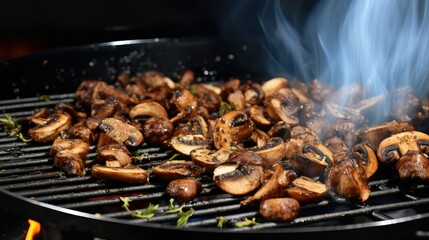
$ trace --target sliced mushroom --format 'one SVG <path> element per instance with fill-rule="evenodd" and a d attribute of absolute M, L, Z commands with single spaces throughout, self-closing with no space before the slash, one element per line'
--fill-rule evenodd
<path fill-rule="evenodd" d="M 91 175 L 93 178 L 100 179 L 108 180 L 116 182 L 120 182 L 130 184 L 146 184 L 149 180 L 149 175 L 146 170 L 141 168 L 134 165 L 129 165 L 125 167 L 111 167 L 103 166 L 98 164 L 92 165 Z"/>
<path fill-rule="evenodd" d="M 414 126 L 409 123 L 401 121 L 394 120 L 394 121 L 384 123 L 380 125 L 370 127 L 361 131 L 358 132 L 363 133 L 361 136 L 365 142 L 366 141 L 375 151 L 378 149 L 380 142 L 386 138 L 390 137 L 391 135 L 407 131 L 413 131 L 415 130 Z"/>
<path fill-rule="evenodd" d="M 70 127 L 67 131 L 68 134 L 73 138 L 78 138 L 91 144 L 95 142 L 96 141 L 96 137 L 93 131 L 92 131 L 86 126 L 85 121 L 86 120 L 82 120 Z"/>
<path fill-rule="evenodd" d="M 41 125 L 35 127 L 31 129 L 29 129 L 28 133 L 31 138 L 35 141 L 37 142 L 44 143 L 52 142 L 58 135 L 60 131 L 67 130 L 71 125 L 71 118 L 69 115 L 63 114 L 54 114 Z"/>
<path fill-rule="evenodd" d="M 342 138 L 346 145 L 350 148 L 355 145 L 358 139 L 358 134 L 355 128 L 355 124 L 351 122 L 345 121 L 339 121 L 333 124 L 332 124 L 330 128 L 328 129 L 326 138 L 331 138 L 335 136 Z"/>
<path fill-rule="evenodd" d="M 269 117 L 277 121 L 283 121 L 293 126 L 299 124 L 299 120 L 296 114 L 302 107 L 297 97 L 291 94 L 290 96 L 286 97 L 278 95 L 273 97 L 268 100 L 267 107 L 267 113 Z"/>
<path fill-rule="evenodd" d="M 238 89 L 238 90 L 235 91 L 229 94 L 227 99 L 229 103 L 234 104 L 236 110 L 244 110 L 246 105 L 245 97 L 244 96 L 242 91 Z"/>
<path fill-rule="evenodd" d="M 83 112 L 79 112 L 72 106 L 62 102 L 59 102 L 54 108 L 54 113 L 57 113 L 68 114 L 74 119 L 83 119 L 87 117 L 87 114 Z"/>
<path fill-rule="evenodd" d="M 316 145 L 306 144 L 302 149 L 302 153 L 296 152 L 292 155 L 291 162 L 292 167 L 298 173 L 306 176 L 315 177 L 323 173 L 325 169 L 333 165 L 332 153 L 328 150 L 321 144 Z M 323 148 L 323 151 L 319 150 Z"/>
<path fill-rule="evenodd" d="M 250 137 L 251 140 L 256 143 L 256 148 L 263 148 L 268 142 L 270 138 L 266 133 L 261 130 L 257 129 L 255 129 L 252 133 Z"/>
<path fill-rule="evenodd" d="M 169 145 L 175 149 L 177 151 L 185 155 L 190 155 L 191 151 L 198 148 L 209 148 L 212 142 L 208 139 L 203 136 L 203 135 L 198 134 L 196 135 L 181 135 L 175 136 L 170 140 L 170 144 Z"/>
<path fill-rule="evenodd" d="M 180 202 L 185 202 L 193 200 L 202 190 L 202 186 L 200 182 L 194 178 L 186 178 L 184 179 L 176 179 L 171 181 L 167 186 L 166 191 L 169 196 Z"/>
<path fill-rule="evenodd" d="M 143 102 L 138 104 L 131 109 L 129 115 L 132 120 L 138 117 L 143 116 L 159 117 L 167 119 L 169 118 L 168 114 L 164 107 L 160 104 L 154 101 L 149 101 L 147 102 Z"/>
<path fill-rule="evenodd" d="M 406 154 L 409 150 L 419 151 L 423 148 L 426 148 L 429 144 L 429 135 L 422 132 L 416 131 L 406 131 L 408 132 L 403 132 L 395 134 L 385 139 L 380 143 L 377 151 L 377 155 L 380 162 L 388 164 L 395 162 L 402 156 Z"/>
<path fill-rule="evenodd" d="M 172 160 L 156 165 L 153 169 L 153 174 L 158 178 L 164 181 L 170 181 L 181 178 L 195 177 L 199 175 L 204 172 L 204 169 L 200 166 L 191 161 L 183 160 Z"/>
<path fill-rule="evenodd" d="M 213 180 L 216 186 L 217 186 L 225 192 L 235 196 L 239 196 L 248 194 L 259 188 L 264 181 L 264 170 L 268 168 L 265 162 L 258 154 L 251 152 L 245 152 L 241 153 L 237 152 L 236 154 L 231 154 L 227 162 L 217 167 L 213 173 Z"/>
<path fill-rule="evenodd" d="M 216 167 L 227 161 L 230 155 L 233 151 L 229 149 L 225 148 L 222 148 L 218 150 L 212 150 L 203 148 L 199 148 L 191 151 L 190 154 L 192 161 L 208 170 L 208 171 L 213 172 Z"/>
<path fill-rule="evenodd" d="M 370 194 L 370 190 L 365 177 L 365 170 L 359 163 L 359 155 L 348 155 L 338 162 L 332 167 L 327 169 L 326 178 L 325 184 L 330 192 L 336 197 L 343 198 L 347 200 L 356 200 L 364 202 L 368 199 Z"/>
<path fill-rule="evenodd" d="M 250 136 L 254 129 L 254 124 L 250 120 L 245 112 L 236 110 L 225 113 L 221 118 L 216 119 L 215 123 L 213 136 L 214 144 L 217 149 L 224 148 L 228 148 L 236 145 L 240 142 L 246 138 Z"/>
<path fill-rule="evenodd" d="M 137 128 L 118 119 L 114 118 L 107 118 L 103 120 L 99 126 L 99 128 L 109 135 L 113 139 L 118 142 L 130 146 L 134 147 L 140 145 L 143 141 L 143 135 Z"/>
<path fill-rule="evenodd" d="M 273 78 L 263 83 L 262 86 L 261 85 L 265 97 L 269 97 L 280 89 L 287 86 L 288 82 L 289 81 L 285 78 L 278 77 L 274 78 Z"/>
<path fill-rule="evenodd" d="M 375 153 L 370 146 L 364 143 L 360 143 L 360 144 L 355 145 L 352 150 L 352 153 L 357 154 L 361 157 L 360 159 L 360 163 L 365 169 L 365 175 L 366 179 L 368 179 L 377 171 L 378 167 L 378 161 L 377 157 Z"/>
<path fill-rule="evenodd" d="M 105 145 L 97 149 L 97 154 L 96 159 L 101 159 L 105 161 L 117 161 L 119 164 L 119 166 L 124 167 L 129 165 L 132 164 L 131 154 L 125 146 L 121 144 L 108 144 L 110 145 Z"/>
<path fill-rule="evenodd" d="M 263 200 L 260 204 L 259 208 L 259 212 L 264 219 L 268 221 L 279 222 L 285 222 L 294 220 L 298 216 L 300 212 L 301 207 L 298 201 L 295 199 L 287 197 L 282 198 L 274 198 Z"/>
<path fill-rule="evenodd" d="M 268 127 L 272 125 L 272 123 L 270 119 L 265 116 L 265 112 L 266 112 L 263 106 L 256 105 L 252 105 L 249 110 L 249 115 L 252 120 L 259 126 L 264 127 Z"/>
<path fill-rule="evenodd" d="M 270 137 L 280 137 L 284 139 L 285 140 L 289 140 L 291 137 L 291 129 L 290 125 L 282 121 L 277 121 L 279 122 L 274 123 L 271 127 L 267 133 Z"/>
<path fill-rule="evenodd" d="M 279 163 L 285 156 L 286 152 L 286 149 L 285 142 L 282 138 L 278 137 L 273 137 L 268 140 L 267 144 L 261 147 L 256 147 L 250 148 L 247 150 L 253 151 L 259 155 L 265 160 L 271 164 Z"/>
<path fill-rule="evenodd" d="M 300 176 L 291 182 L 291 184 L 287 187 L 286 192 L 288 196 L 297 200 L 302 203 L 313 201 L 320 199 L 326 196 L 327 192 L 327 188 L 325 184 L 321 182 L 317 181 L 305 176 Z"/>
<path fill-rule="evenodd" d="M 50 155 L 54 157 L 54 165 L 64 171 L 68 174 L 81 176 L 85 175 L 85 164 L 84 162 L 89 151 L 89 144 L 80 139 L 68 139 L 58 136 L 54 141 L 50 149 Z"/>
<path fill-rule="evenodd" d="M 291 170 L 285 170 L 281 164 L 274 164 L 272 168 L 273 173 L 266 182 L 264 182 L 261 188 L 259 188 L 257 192 L 253 195 L 247 198 L 240 202 L 242 206 L 258 204 L 263 200 L 270 198 L 283 197 L 285 196 L 285 192 L 286 186 L 290 184 L 296 177 L 296 173 Z"/>
<path fill-rule="evenodd" d="M 197 105 L 197 103 L 194 96 L 188 89 L 181 87 L 175 87 L 169 94 L 169 111 L 171 111 L 173 116 L 181 112 L 187 108 L 188 107 L 192 105 L 194 109 Z"/>

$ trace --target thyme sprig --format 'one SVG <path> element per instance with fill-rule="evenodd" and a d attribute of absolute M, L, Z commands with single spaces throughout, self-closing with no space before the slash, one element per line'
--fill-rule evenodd
<path fill-rule="evenodd" d="M 165 211 L 168 213 L 178 213 L 179 217 L 176 223 L 177 226 L 181 226 L 186 224 L 191 216 L 193 215 L 195 209 L 191 208 L 187 211 L 183 211 L 184 205 L 183 203 L 181 206 L 177 207 L 174 206 L 174 200 L 175 199 L 171 198 L 169 208 Z"/>
<path fill-rule="evenodd" d="M 5 114 L 4 117 L 0 118 L 0 122 L 5 123 L 4 130 L 10 134 L 10 136 L 14 136 L 24 142 L 28 142 L 32 140 L 30 137 L 30 139 L 26 139 L 21 132 L 22 128 L 22 125 L 16 120 L 12 118 L 9 114 Z"/>
<path fill-rule="evenodd" d="M 243 218 L 245 219 L 242 221 L 237 222 L 236 221 L 235 226 L 241 228 L 239 227 L 243 227 L 255 225 L 260 224 L 255 220 L 257 219 L 253 218 L 251 220 L 247 218 Z"/>
<path fill-rule="evenodd" d="M 159 206 L 159 204 L 153 205 L 155 204 L 149 203 L 149 204 L 147 208 L 143 211 L 135 210 L 134 211 L 129 208 L 129 202 L 133 201 L 127 197 L 120 197 L 120 199 L 123 203 L 122 207 L 132 216 L 138 218 L 152 218 L 155 214 L 156 210 L 158 210 Z"/>

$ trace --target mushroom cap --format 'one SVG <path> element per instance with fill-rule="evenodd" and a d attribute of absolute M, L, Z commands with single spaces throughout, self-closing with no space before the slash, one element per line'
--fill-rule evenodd
<path fill-rule="evenodd" d="M 118 142 L 130 146 L 134 147 L 139 145 L 144 141 L 143 135 L 137 128 L 118 119 L 114 118 L 105 118 L 100 122 L 99 128 L 109 135 L 113 139 Z"/>
<path fill-rule="evenodd" d="M 149 179 L 149 175 L 146 170 L 136 166 L 131 165 L 124 167 L 110 167 L 104 166 L 97 164 L 92 166 L 91 174 L 92 178 L 109 180 L 117 182 L 121 182 L 131 184 L 143 184 L 147 183 Z"/>
<path fill-rule="evenodd" d="M 58 114 L 53 114 L 50 118 L 41 125 L 35 127 L 31 129 L 29 129 L 28 133 L 33 140 L 37 142 L 44 143 L 52 142 L 58 135 L 60 131 L 67 130 L 71 125 L 71 118 L 68 114 L 64 114 L 56 113 Z"/>

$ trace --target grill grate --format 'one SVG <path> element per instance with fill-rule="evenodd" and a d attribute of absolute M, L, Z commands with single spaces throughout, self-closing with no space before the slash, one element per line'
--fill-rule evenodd
<path fill-rule="evenodd" d="M 178 217 L 176 214 L 168 214 L 163 212 L 169 207 L 169 200 L 165 192 L 165 183 L 152 182 L 141 186 L 122 185 L 92 179 L 89 175 L 82 177 L 66 177 L 64 173 L 52 166 L 52 159 L 49 155 L 49 145 L 43 145 L 22 142 L 4 132 L 0 132 L 0 187 L 7 190 L 15 195 L 60 207 L 103 216 L 107 218 L 119 219 L 131 224 L 160 223 L 166 226 L 174 225 Z M 245 232 L 251 229 L 270 229 L 279 228 L 287 230 L 293 227 L 330 226 L 338 226 L 368 222 L 376 222 L 398 218 L 397 214 L 398 210 L 409 213 L 400 217 L 411 216 L 428 212 L 429 200 L 429 185 L 420 185 L 413 189 L 405 191 L 401 189 L 396 179 L 391 176 L 378 176 L 370 183 L 371 191 L 370 199 L 364 204 L 356 204 L 348 202 L 341 202 L 332 198 L 327 198 L 320 201 L 303 205 L 300 216 L 291 222 L 285 223 L 265 222 L 258 217 L 257 209 L 239 207 L 242 197 L 233 197 L 218 190 L 208 178 L 202 177 L 203 191 L 197 200 L 186 204 L 184 208 L 193 208 L 195 212 L 185 227 L 189 227 L 217 229 L 217 218 L 222 216 L 226 220 L 230 222 L 240 221 L 246 218 L 256 218 L 259 224 L 251 227 L 238 228 L 231 226 L 225 226 L 235 232 Z M 74 102 L 74 94 L 51 95 L 48 101 L 44 101 L 39 98 L 28 98 L 24 99 L 0 101 L 1 118 L 6 112 L 15 118 L 21 118 L 33 114 L 36 108 L 43 107 L 51 108 L 58 102 Z M 121 207 L 122 203 L 118 196 L 127 196 L 132 200 L 130 204 L 132 209 L 144 210 L 148 203 L 160 203 L 159 213 L 149 219 L 139 219 L 133 218 Z M 145 157 L 137 166 L 147 169 L 171 157 L 172 153 L 164 152 L 159 148 L 146 145 L 138 151 L 145 153 Z M 91 161 L 95 157 L 93 145 L 87 160 Z"/>

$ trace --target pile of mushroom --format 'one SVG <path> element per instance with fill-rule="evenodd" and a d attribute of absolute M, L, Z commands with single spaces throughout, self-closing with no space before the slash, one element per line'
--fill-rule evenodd
<path fill-rule="evenodd" d="M 368 99 L 363 99 L 362 86 L 353 85 L 338 89 L 329 88 L 316 79 L 307 84 L 282 78 L 274 78 L 260 83 L 233 79 L 223 84 L 195 82 L 195 73 L 187 71 L 175 82 L 157 71 L 150 71 L 138 76 L 120 75 L 114 84 L 93 80 L 83 81 L 76 92 L 76 106 L 60 104 L 50 114 L 45 108 L 28 119 L 35 126 L 27 132 L 35 142 L 52 143 L 51 154 L 55 166 L 72 175 L 83 176 L 89 172 L 93 178 L 130 184 L 143 184 L 153 181 L 165 182 L 167 194 L 178 201 L 185 202 L 195 200 L 203 190 L 200 180 L 202 175 L 210 177 L 219 191 L 235 196 L 244 197 L 241 207 L 257 207 L 264 218 L 270 221 L 290 221 L 299 215 L 300 205 L 332 196 L 350 201 L 365 202 L 370 196 L 371 190 L 368 182 L 381 165 L 392 168 L 400 178 L 409 181 L 427 181 L 429 177 L 429 161 L 427 156 L 429 140 L 424 123 L 429 115 L 428 106 L 424 106 L 422 101 L 411 111 L 407 108 L 395 109 L 385 123 L 369 123 L 365 120 L 372 114 L 372 108 L 383 101 L 389 101 L 389 96 L 378 96 Z M 179 159 L 167 160 L 149 169 L 138 168 L 139 161 L 131 153 L 143 147 L 158 146 L 178 154 Z M 95 147 L 96 156 L 93 161 L 85 161 L 91 145 Z M 347 94 L 352 96 L 340 106 L 338 99 Z"/>

